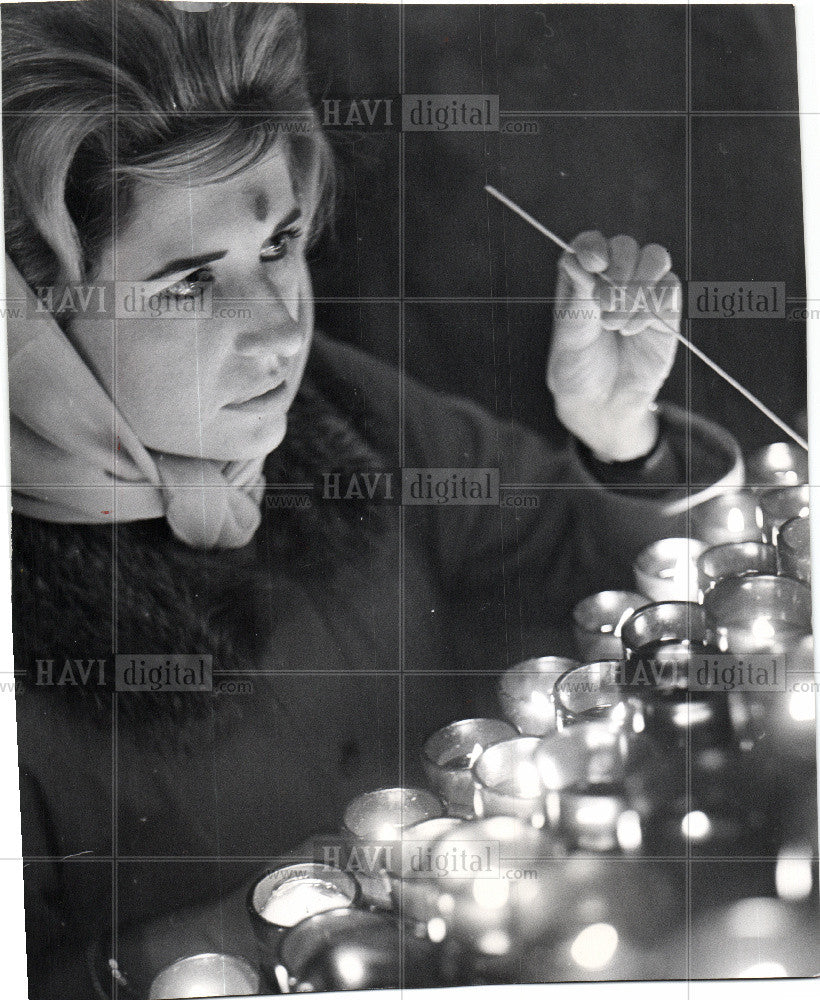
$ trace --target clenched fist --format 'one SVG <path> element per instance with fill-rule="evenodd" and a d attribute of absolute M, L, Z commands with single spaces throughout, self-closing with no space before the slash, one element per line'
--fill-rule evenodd
<path fill-rule="evenodd" d="M 547 368 L 547 384 L 554 397 L 557 414 L 568 430 L 588 445 L 597 457 L 606 461 L 625 461 L 642 456 L 653 448 L 658 431 L 654 407 L 655 398 L 672 367 L 677 345 L 675 336 L 663 323 L 678 331 L 681 317 L 681 283 L 672 270 L 668 250 L 654 243 L 641 248 L 631 236 L 619 235 L 608 240 L 598 231 L 588 231 L 577 236 L 571 245 L 575 253 L 565 252 L 559 260 L 552 346 Z"/>

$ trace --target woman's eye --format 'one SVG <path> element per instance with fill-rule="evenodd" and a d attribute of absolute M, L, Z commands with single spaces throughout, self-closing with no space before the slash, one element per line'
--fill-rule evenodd
<path fill-rule="evenodd" d="M 285 257 L 288 251 L 289 244 L 299 238 L 302 234 L 300 229 L 296 228 L 290 228 L 274 235 L 262 249 L 260 255 L 263 260 L 277 260 Z"/>
<path fill-rule="evenodd" d="M 205 289 L 213 280 L 213 273 L 209 268 L 203 267 L 191 273 L 167 288 L 163 293 L 178 298 L 194 298 L 202 295 Z"/>

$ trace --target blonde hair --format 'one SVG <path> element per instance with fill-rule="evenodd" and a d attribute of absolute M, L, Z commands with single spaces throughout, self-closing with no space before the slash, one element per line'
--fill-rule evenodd
<path fill-rule="evenodd" d="M 7 250 L 29 284 L 40 286 L 87 280 L 104 243 L 126 223 L 136 181 L 173 184 L 224 180 L 261 160 L 277 142 L 285 144 L 303 213 L 313 213 L 313 236 L 332 210 L 333 158 L 310 102 L 306 82 L 304 33 L 295 9 L 280 4 L 229 3 L 205 12 L 186 12 L 163 0 L 82 0 L 67 2 L 2 5 L 5 216 Z"/>

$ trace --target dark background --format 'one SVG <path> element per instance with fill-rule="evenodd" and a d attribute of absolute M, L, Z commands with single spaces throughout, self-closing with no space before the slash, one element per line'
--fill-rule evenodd
<path fill-rule="evenodd" d="M 473 397 L 502 418 L 520 420 L 559 441 L 562 435 L 542 379 L 551 331 L 550 304 L 522 300 L 552 296 L 559 250 L 484 194 L 483 184 L 493 183 L 567 240 L 586 228 L 631 235 L 668 246 L 678 275 L 708 281 L 785 281 L 788 298 L 805 298 L 798 107 L 793 9 L 778 5 L 691 6 L 681 6 L 601 5 L 386 6 L 341 4 L 304 6 L 314 98 L 397 98 L 403 93 L 499 94 L 501 112 L 529 112 L 540 134 L 407 132 L 396 129 L 331 127 L 342 187 L 336 225 L 314 254 L 319 326 L 396 363 L 403 359 L 408 373 L 439 389 Z M 788 422 L 806 405 L 806 324 L 781 319 L 692 321 L 693 340 Z M 682 347 L 663 395 L 729 427 L 747 450 L 783 434 Z M 339 296 L 356 302 L 322 302 Z"/>

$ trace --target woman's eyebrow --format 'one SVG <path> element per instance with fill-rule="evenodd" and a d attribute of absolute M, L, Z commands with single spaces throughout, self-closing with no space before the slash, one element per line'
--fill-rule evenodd
<path fill-rule="evenodd" d="M 210 252 L 195 256 L 172 259 L 144 279 L 145 282 L 155 281 L 176 273 L 193 269 L 224 258 L 227 254 L 227 250 Z M 285 228 L 298 221 L 301 217 L 301 211 L 298 207 L 294 207 L 286 214 L 278 224 L 276 228 L 278 230 Z"/>

